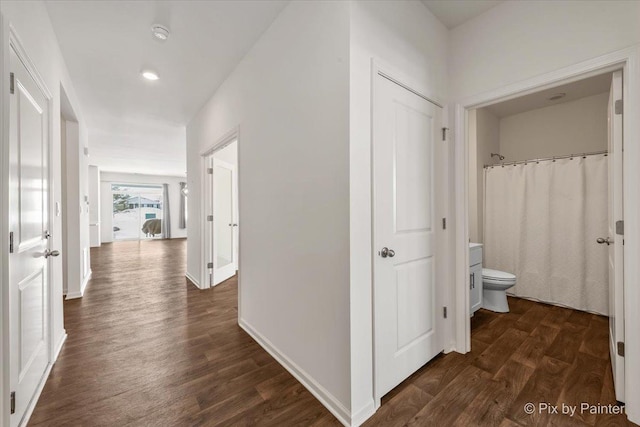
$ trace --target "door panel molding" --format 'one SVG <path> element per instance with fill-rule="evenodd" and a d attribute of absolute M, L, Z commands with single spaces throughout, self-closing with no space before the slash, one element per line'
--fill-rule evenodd
<path fill-rule="evenodd" d="M 51 144 L 53 124 L 52 107 L 52 94 L 31 60 L 13 27 L 9 25 L 7 50 L 2 51 L 4 59 L 9 61 L 4 70 L 10 70 L 15 75 L 14 92 L 7 99 L 3 130 L 8 142 L 3 148 L 8 164 L 13 156 L 17 156 L 10 144 L 17 144 L 20 139 L 10 142 L 14 137 L 10 117 L 17 117 L 19 107 L 31 105 L 32 114 L 44 133 L 34 135 L 47 141 L 37 149 L 41 156 L 41 162 L 34 167 L 46 167 L 46 172 L 36 177 L 43 186 L 42 200 L 31 200 L 42 214 L 41 223 L 32 224 L 35 228 L 25 238 L 20 220 L 21 214 L 15 210 L 16 206 L 24 207 L 24 203 L 4 205 L 9 199 L 11 193 L 20 192 L 23 187 L 15 165 L 7 168 L 7 175 L 3 175 L 3 179 L 12 184 L 3 186 L 3 223 L 7 225 L 11 222 L 19 250 L 2 260 L 4 267 L 17 261 L 18 257 L 25 259 L 27 251 L 35 253 L 24 271 L 16 271 L 16 266 L 7 269 L 2 281 L 8 280 L 9 286 L 3 287 L 2 302 L 3 341 L 2 368 L 2 393 L 8 395 L 8 391 L 16 391 L 13 387 L 12 371 L 17 370 L 15 379 L 19 384 L 28 380 L 33 394 L 17 396 L 22 402 L 16 402 L 18 411 L 13 416 L 9 413 L 6 399 L 2 399 L 3 407 L 1 423 L 11 426 L 27 422 L 41 392 L 55 357 L 52 342 L 53 314 L 51 292 L 52 281 L 50 263 L 39 256 L 37 245 L 49 250 L 49 242 L 43 239 L 43 231 L 50 226 L 53 216 L 54 196 L 52 190 L 54 178 Z M 40 313 L 33 330 L 25 330 L 25 322 L 16 329 L 8 320 L 14 316 L 9 308 L 16 302 L 23 306 L 26 302 L 17 300 L 33 287 L 28 285 L 39 277 L 42 286 L 36 296 L 40 307 Z M 21 350 L 33 350 L 37 356 L 23 354 L 19 355 L 22 360 L 12 359 L 10 343 L 19 338 L 13 336 L 15 331 L 34 332 L 36 340 L 25 348 L 20 344 Z M 31 275 L 25 272 L 39 262 L 44 266 Z M 39 366 L 43 366 L 43 372 L 30 370 L 37 358 Z M 22 369 L 14 364 L 20 362 Z M 21 152 L 24 147 L 17 147 Z M 9 300 L 16 297 L 16 301 Z"/>
<path fill-rule="evenodd" d="M 442 111 L 438 105 L 419 93 L 377 71 L 374 62 L 373 75 L 374 80 L 372 146 L 372 196 L 373 334 L 374 399 L 378 401 L 381 397 L 443 350 L 444 320 L 440 315 L 444 292 L 444 257 L 442 232 L 435 220 L 444 209 L 442 182 L 444 150 L 439 139 Z"/>

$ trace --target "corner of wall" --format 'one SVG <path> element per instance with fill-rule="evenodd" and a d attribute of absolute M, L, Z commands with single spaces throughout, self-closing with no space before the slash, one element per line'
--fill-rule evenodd
<path fill-rule="evenodd" d="M 200 281 L 196 279 L 197 276 L 192 274 L 187 271 L 185 274 L 186 279 L 199 289 L 203 289 L 200 284 Z"/>
<path fill-rule="evenodd" d="M 353 423 L 350 411 L 342 405 L 338 399 L 334 396 L 320 384 L 308 373 L 289 358 L 275 346 L 272 342 L 262 335 L 242 318 L 239 318 L 239 326 L 253 338 L 257 342 L 282 366 L 301 383 L 314 396 L 346 427 L 361 425 Z"/>

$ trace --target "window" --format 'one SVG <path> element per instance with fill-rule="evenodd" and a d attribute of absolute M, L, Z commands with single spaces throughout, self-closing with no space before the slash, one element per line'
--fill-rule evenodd
<path fill-rule="evenodd" d="M 116 184 L 112 184 L 113 206 L 113 240 L 134 240 L 162 238 L 163 190 L 162 186 L 155 186 Z"/>

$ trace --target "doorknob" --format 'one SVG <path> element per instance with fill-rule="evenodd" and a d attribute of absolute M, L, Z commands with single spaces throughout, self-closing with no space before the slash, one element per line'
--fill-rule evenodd
<path fill-rule="evenodd" d="M 60 252 L 57 250 L 45 250 L 44 255 L 45 259 L 46 258 L 52 257 L 50 256 L 56 257 L 60 255 Z"/>
<path fill-rule="evenodd" d="M 395 251 L 386 247 L 383 247 L 381 251 L 379 253 L 380 256 L 384 258 L 389 257 L 394 257 L 395 255 Z"/>
<path fill-rule="evenodd" d="M 614 240 L 607 237 L 606 239 L 604 238 L 597 238 L 596 240 L 598 244 L 605 244 L 609 245 L 614 243 Z"/>

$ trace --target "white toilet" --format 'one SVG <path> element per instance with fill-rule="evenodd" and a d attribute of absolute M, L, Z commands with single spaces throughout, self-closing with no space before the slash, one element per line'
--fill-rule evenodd
<path fill-rule="evenodd" d="M 506 294 L 506 290 L 512 287 L 516 284 L 516 276 L 510 273 L 486 268 L 482 268 L 483 286 L 483 304 L 482 308 L 496 312 L 505 313 L 509 312 L 509 308 Z"/>

